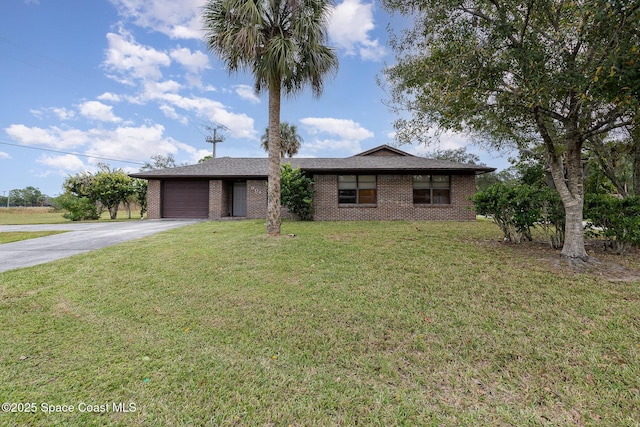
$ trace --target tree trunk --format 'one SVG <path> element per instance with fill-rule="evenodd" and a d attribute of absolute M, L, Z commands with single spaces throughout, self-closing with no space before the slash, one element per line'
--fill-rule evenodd
<path fill-rule="evenodd" d="M 567 172 L 566 177 L 562 174 L 553 174 L 556 185 L 564 205 L 566 217 L 565 234 L 565 240 L 561 255 L 572 262 L 581 261 L 586 262 L 589 258 L 586 252 L 584 241 L 583 211 L 584 207 L 584 192 L 582 158 L 582 144 L 577 136 L 567 136 L 566 148 L 567 146 L 566 156 Z M 559 185 L 558 180 L 562 181 Z"/>
<path fill-rule="evenodd" d="M 577 131 L 575 123 L 565 123 L 567 132 L 564 138 L 564 157 L 558 154 L 555 143 L 539 110 L 535 106 L 534 113 L 538 130 L 543 139 L 547 153 L 549 165 L 555 186 L 561 198 L 566 213 L 565 228 L 565 239 L 561 255 L 571 263 L 584 262 L 589 260 L 584 243 L 583 209 L 584 205 L 584 190 L 582 160 L 582 149 L 583 143 Z M 566 162 L 566 171 L 564 166 Z"/>
<path fill-rule="evenodd" d="M 633 147 L 633 164 L 632 168 L 633 172 L 633 188 L 631 193 L 636 196 L 640 196 L 640 125 L 636 125 L 636 127 L 631 134 L 631 136 Z"/>
<path fill-rule="evenodd" d="M 268 178 L 268 197 L 267 220 L 266 225 L 268 234 L 274 236 L 280 235 L 281 221 L 280 213 L 281 197 L 281 192 L 280 185 L 281 177 L 280 154 L 281 150 L 280 137 L 280 103 L 281 91 L 280 82 L 269 86 L 269 119 L 268 152 L 269 161 Z"/>
<path fill-rule="evenodd" d="M 584 240 L 583 211 L 583 202 L 581 200 L 567 203 L 563 202 L 566 214 L 565 237 L 564 244 L 561 253 L 562 256 L 570 260 L 575 261 L 579 260 L 584 261 L 588 261 L 588 256 L 586 252 Z"/>

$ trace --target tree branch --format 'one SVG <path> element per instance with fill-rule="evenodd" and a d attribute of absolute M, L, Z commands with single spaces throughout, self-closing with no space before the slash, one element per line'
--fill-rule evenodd
<path fill-rule="evenodd" d="M 609 132 L 612 130 L 631 125 L 634 123 L 634 120 L 631 118 L 621 122 L 612 122 L 617 115 L 615 111 L 610 112 L 611 117 L 602 120 L 598 122 L 588 130 L 583 133 L 584 138 L 592 138 Z"/>
<path fill-rule="evenodd" d="M 527 7 L 527 10 L 524 23 L 520 33 L 520 43 L 522 43 L 524 39 L 526 30 L 529 24 L 530 15 L 533 8 L 533 6 L 535 2 L 535 0 L 530 0 L 530 1 Z"/>
<path fill-rule="evenodd" d="M 596 154 L 598 163 L 599 163 L 606 177 L 613 183 L 620 195 L 627 198 L 628 194 L 624 184 L 618 178 L 613 167 L 611 158 L 605 151 L 604 143 L 602 137 L 596 136 L 589 139 L 591 147 Z"/>

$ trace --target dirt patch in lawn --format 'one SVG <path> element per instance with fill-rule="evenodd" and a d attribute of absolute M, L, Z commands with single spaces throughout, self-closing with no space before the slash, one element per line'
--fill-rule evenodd
<path fill-rule="evenodd" d="M 590 258 L 589 262 L 577 266 L 568 264 L 560 255 L 560 250 L 553 249 L 547 242 L 536 240 L 519 244 L 500 241 L 492 241 L 483 243 L 511 248 L 517 255 L 525 259 L 527 263 L 541 263 L 553 269 L 560 270 L 569 274 L 589 274 L 602 277 L 611 282 L 634 282 L 640 280 L 640 248 L 633 247 L 622 255 L 616 255 L 606 250 L 603 241 L 595 240 L 588 240 L 585 245 Z"/>

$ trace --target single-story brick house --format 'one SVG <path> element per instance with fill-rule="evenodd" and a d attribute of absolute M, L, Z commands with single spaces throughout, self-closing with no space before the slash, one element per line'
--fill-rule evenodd
<path fill-rule="evenodd" d="M 315 179 L 314 220 L 453 220 L 458 221 L 475 220 L 475 215 L 469 197 L 475 193 L 475 174 L 494 171 L 494 168 L 418 157 L 387 145 L 383 145 L 354 156 L 345 158 L 296 158 L 282 159 L 282 163 L 290 163 L 293 168 L 300 168 Z M 199 218 L 220 219 L 228 217 L 255 218 L 267 218 L 267 194 L 268 158 L 232 158 L 224 157 L 211 159 L 199 164 L 131 174 L 131 177 L 148 179 L 148 218 Z"/>

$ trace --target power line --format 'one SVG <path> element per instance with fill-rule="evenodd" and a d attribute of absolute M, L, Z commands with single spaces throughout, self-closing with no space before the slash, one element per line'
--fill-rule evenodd
<path fill-rule="evenodd" d="M 65 154 L 78 156 L 82 157 L 91 158 L 102 160 L 113 161 L 132 164 L 141 165 L 145 165 L 145 163 L 127 160 L 111 158 L 104 157 L 92 155 L 80 154 L 81 153 L 68 152 L 57 150 L 43 148 L 16 144 L 0 141 L 0 144 L 22 148 L 26 148 L 36 150 L 56 153 L 61 154 Z"/>

